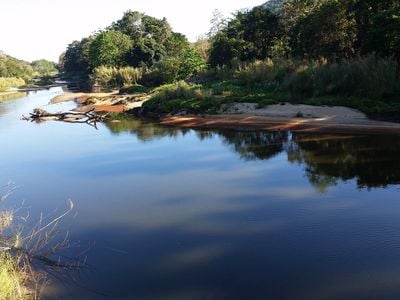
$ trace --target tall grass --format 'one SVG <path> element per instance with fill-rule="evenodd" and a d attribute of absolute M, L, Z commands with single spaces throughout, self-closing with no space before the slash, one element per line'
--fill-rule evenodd
<path fill-rule="evenodd" d="M 249 85 L 259 84 L 270 85 L 278 85 L 282 83 L 288 74 L 292 73 L 295 69 L 305 63 L 299 60 L 285 59 L 267 59 L 265 60 L 258 60 L 253 62 L 237 64 L 232 74 L 232 78 L 238 81 L 239 83 Z"/>
<path fill-rule="evenodd" d="M 54 271 L 58 268 L 61 270 L 73 269 L 74 265 L 62 261 L 61 256 L 54 260 L 52 256 L 68 246 L 68 241 L 65 237 L 62 242 L 56 242 L 57 230 L 57 226 L 60 220 L 72 210 L 73 205 L 70 200 L 70 208 L 63 214 L 49 221 L 42 219 L 30 230 L 27 231 L 23 229 L 21 224 L 14 215 L 14 211 L 6 209 L 1 205 L 11 194 L 13 190 L 12 188 L 3 195 L 0 194 L 0 300 L 39 299 L 39 295 L 42 288 L 46 285 L 47 281 L 44 271 L 48 268 Z M 24 236 L 19 232 L 25 232 Z M 36 268 L 41 265 L 40 269 Z"/>
<path fill-rule="evenodd" d="M 180 81 L 173 84 L 168 84 L 161 86 L 158 88 L 154 89 L 152 98 L 153 100 L 164 101 L 179 99 L 203 98 L 202 90 L 200 90 L 200 86 L 194 85 L 189 84 L 184 81 Z"/>
<path fill-rule="evenodd" d="M 95 83 L 100 84 L 103 88 L 108 89 L 119 88 L 129 86 L 138 83 L 142 76 L 142 70 L 138 68 L 128 67 L 119 68 L 103 66 L 98 66 L 100 67 L 95 68 L 92 75 L 92 81 Z"/>
<path fill-rule="evenodd" d="M 30 275 L 27 271 L 23 265 L 27 265 L 22 261 L 23 257 L 21 256 L 14 256 L 9 253 L 4 251 L 0 252 L 0 299 L 2 300 L 33 299 L 37 297 L 27 288 L 26 283 L 27 279 Z"/>
<path fill-rule="evenodd" d="M 29 277 L 23 255 L 15 254 L 17 255 L 12 255 L 9 250 L 15 244 L 18 239 L 15 237 L 7 237 L 3 234 L 13 223 L 14 216 L 13 212 L 4 209 L 0 211 L 0 299 L 8 300 L 26 299 L 29 293 L 29 289 L 27 287 L 27 278 Z M 0 196 L 0 202 L 6 198 L 6 196 Z"/>
<path fill-rule="evenodd" d="M 223 67 L 214 69 L 214 76 L 221 80 L 229 80 L 237 84 L 249 86 L 259 85 L 266 86 L 274 86 L 278 87 L 282 90 L 289 91 L 293 100 L 301 100 L 312 97 L 334 96 L 355 97 L 364 98 L 374 100 L 380 100 L 400 95 L 400 82 L 396 75 L 396 63 L 394 59 L 388 58 L 382 58 L 371 55 L 354 59 L 333 63 L 328 63 L 325 59 L 317 60 L 275 59 L 267 59 L 262 61 L 246 62 L 236 62 L 232 68 Z"/>
<path fill-rule="evenodd" d="M 0 77 L 0 92 L 2 92 L 6 91 L 10 88 L 20 87 L 21 86 L 25 85 L 25 81 L 23 79 L 15 77 Z"/>
<path fill-rule="evenodd" d="M 396 75 L 396 62 L 392 59 L 386 59 L 373 56 L 366 57 L 330 64 L 311 64 L 304 68 L 300 68 L 286 77 L 284 85 L 284 88 L 288 89 L 294 99 L 302 99 L 310 97 L 331 96 L 359 97 L 374 100 L 380 100 L 389 99 L 400 94 L 400 82 Z"/>

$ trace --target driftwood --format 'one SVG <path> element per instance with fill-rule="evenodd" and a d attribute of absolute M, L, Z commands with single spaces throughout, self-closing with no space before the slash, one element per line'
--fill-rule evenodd
<path fill-rule="evenodd" d="M 106 114 L 96 114 L 94 109 L 90 110 L 86 112 L 80 112 L 70 111 L 66 112 L 50 113 L 45 110 L 39 108 L 35 108 L 29 116 L 23 116 L 22 119 L 23 120 L 34 122 L 41 122 L 50 120 L 67 122 L 70 123 L 85 123 L 96 128 L 97 130 L 97 123 L 105 120 L 109 116 Z"/>

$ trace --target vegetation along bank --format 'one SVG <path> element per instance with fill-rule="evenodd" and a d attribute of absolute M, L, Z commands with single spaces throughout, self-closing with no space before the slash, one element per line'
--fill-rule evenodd
<path fill-rule="evenodd" d="M 128 11 L 118 20 L 106 28 L 88 37 L 70 44 L 60 59 L 60 68 L 68 79 L 84 81 L 103 90 L 120 90 L 121 94 L 140 95 L 140 99 L 145 99 L 141 112 L 150 115 L 177 114 L 211 114 L 220 113 L 222 109 L 242 103 L 253 103 L 260 108 L 281 103 L 303 104 L 325 106 L 344 106 L 362 111 L 372 118 L 398 121 L 400 117 L 400 81 L 399 77 L 400 43 L 400 6 L 398 1 L 370 0 L 311 0 L 305 1 L 290 0 L 286 1 L 271 1 L 249 10 L 239 11 L 227 19 L 216 12 L 212 21 L 210 32 L 195 43 L 190 43 L 182 34 L 174 32 L 166 19 L 157 19 L 138 12 Z"/>

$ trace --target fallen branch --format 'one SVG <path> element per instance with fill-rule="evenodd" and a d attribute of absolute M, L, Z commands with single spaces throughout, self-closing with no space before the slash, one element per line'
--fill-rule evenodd
<path fill-rule="evenodd" d="M 92 109 L 86 112 L 78 112 L 70 111 L 66 112 L 50 113 L 45 110 L 39 108 L 35 108 L 29 116 L 22 116 L 22 120 L 40 122 L 51 120 L 57 121 L 61 121 L 71 123 L 85 123 L 96 128 L 97 130 L 97 123 L 105 120 L 109 116 L 106 114 L 96 114 L 95 109 Z"/>

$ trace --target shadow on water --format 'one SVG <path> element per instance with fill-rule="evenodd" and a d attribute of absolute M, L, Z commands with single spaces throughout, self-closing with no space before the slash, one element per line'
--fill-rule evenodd
<path fill-rule="evenodd" d="M 400 161 L 398 157 L 400 146 L 400 137 L 380 135 L 358 135 L 354 136 L 348 135 L 310 134 L 302 133 L 250 131 L 216 130 L 205 130 L 195 129 L 196 136 L 201 140 L 218 136 L 226 146 L 237 154 L 242 159 L 247 161 L 258 160 L 268 160 L 282 153 L 286 154 L 288 162 L 302 165 L 309 182 L 321 192 L 326 191 L 328 187 L 336 185 L 338 181 L 356 180 L 358 188 L 377 188 L 400 183 Z M 135 135 L 139 140 L 146 142 L 167 137 L 175 137 L 187 134 L 192 129 L 161 126 L 154 122 L 128 118 L 110 121 L 105 124 L 113 134 L 128 133 Z"/>

